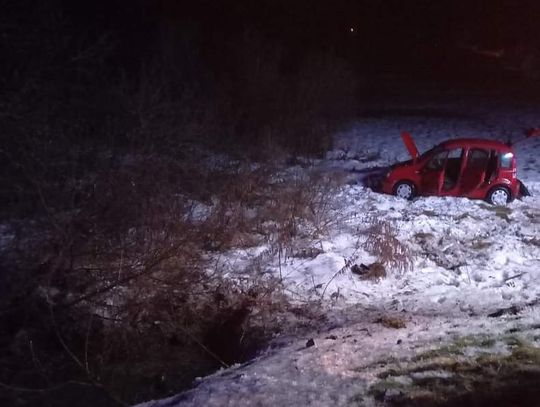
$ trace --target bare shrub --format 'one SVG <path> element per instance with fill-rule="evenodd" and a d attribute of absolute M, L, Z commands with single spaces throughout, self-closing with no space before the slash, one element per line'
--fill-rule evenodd
<path fill-rule="evenodd" d="M 265 242 L 271 244 L 276 249 L 292 252 L 298 251 L 296 243 L 323 235 L 333 220 L 330 216 L 334 193 L 342 179 L 316 171 L 302 170 L 293 176 L 281 174 L 277 168 L 263 166 L 255 170 L 241 166 L 224 179 L 218 179 L 219 185 L 214 188 L 217 196 L 217 204 L 212 213 L 205 223 L 210 237 L 216 247 L 221 249 Z"/>
<path fill-rule="evenodd" d="M 266 274 L 264 259 L 254 259 L 249 270 L 243 271 L 244 278 L 229 280 L 210 260 L 212 251 L 267 243 L 271 247 L 269 255 L 296 251 L 298 242 L 323 234 L 328 224 L 331 199 L 338 180 L 304 170 L 288 183 L 276 169 L 243 165 L 218 175 L 188 162 L 178 162 L 163 156 L 133 153 L 117 160 L 113 166 L 79 181 L 76 188 L 83 191 L 72 210 L 56 210 L 33 225 L 36 257 L 18 265 L 27 277 L 27 291 L 34 305 L 26 304 L 19 311 L 53 322 L 45 330 L 25 321 L 15 322 L 9 332 L 26 346 L 30 343 L 40 352 L 61 337 L 61 349 L 46 355 L 53 361 L 46 379 L 54 382 L 75 378 L 83 382 L 98 384 L 116 398 L 136 402 L 189 384 L 190 378 L 253 355 L 261 341 L 283 328 L 280 321 L 283 315 L 291 312 L 279 279 Z M 192 215 L 190 200 L 209 197 L 209 214 L 201 218 Z M 12 296 L 2 300 L 6 310 L 17 300 Z M 69 366 L 60 373 L 53 366 Z M 28 370 L 33 371 L 32 360 L 28 360 Z M 0 379 L 20 386 L 24 383 Z M 37 370 L 29 376 L 39 377 Z M 154 383 L 156 376 L 165 378 Z"/>
<path fill-rule="evenodd" d="M 203 62 L 195 32 L 180 35 L 183 48 L 174 39 L 156 45 L 149 37 L 124 56 L 132 35 L 121 39 L 122 29 L 99 17 L 99 27 L 84 26 L 80 20 L 65 21 L 67 2 L 42 0 L 35 8 L 26 1 L 10 2 L 0 17 L 0 32 L 6 40 L 7 63 L 1 65 L 0 98 L 0 196 L 4 204 L 0 215 L 18 227 L 16 236 L 0 266 L 0 324 L 3 329 L 0 344 L 11 352 L 0 357 L 0 382 L 11 389 L 6 405 L 29 400 L 40 406 L 39 395 L 50 394 L 50 400 L 58 401 L 49 390 L 73 385 L 59 404 L 117 405 L 120 399 L 136 402 L 188 386 L 192 378 L 233 360 L 268 332 L 280 329 L 279 314 L 290 311 L 278 279 L 269 277 L 255 262 L 248 278 L 237 281 L 226 279 L 210 260 L 216 251 L 269 243 L 269 253 L 294 252 L 302 239 L 322 235 L 332 219 L 328 216 L 335 179 L 303 170 L 292 182 L 284 181 L 276 168 L 254 168 L 247 164 L 216 169 L 204 165 L 202 152 L 216 146 L 244 157 L 246 150 L 264 158 L 304 153 L 320 154 L 331 145 L 331 131 L 337 119 L 353 106 L 354 74 L 332 54 L 302 55 L 293 68 L 287 70 L 283 44 L 260 41 L 249 35 L 231 58 L 222 58 L 218 51 Z M 140 13 L 150 34 L 153 30 L 142 5 L 129 4 L 129 12 Z M 231 339 L 229 349 L 219 349 L 211 337 L 228 334 Z M 206 204 L 209 213 L 199 217 L 192 212 L 193 202 Z M 88 388 L 93 397 L 79 397 L 80 388 Z M 136 26 L 139 17 L 132 15 L 130 25 Z"/>
<path fill-rule="evenodd" d="M 367 231 L 367 238 L 364 244 L 364 248 L 369 252 L 377 257 L 379 262 L 383 265 L 398 272 L 400 275 L 412 269 L 414 264 L 412 254 L 409 248 L 396 238 L 396 232 L 394 226 L 388 221 L 376 219 L 371 221 L 371 225 Z"/>

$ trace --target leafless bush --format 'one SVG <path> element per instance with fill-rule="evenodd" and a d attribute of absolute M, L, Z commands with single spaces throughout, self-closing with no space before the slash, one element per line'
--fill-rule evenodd
<path fill-rule="evenodd" d="M 24 311 L 55 322 L 40 333 L 34 324 L 14 323 L 11 331 L 28 346 L 30 340 L 40 351 L 57 337 L 61 338 L 63 364 L 74 362 L 63 378 L 74 377 L 104 386 L 117 398 L 137 401 L 163 392 L 150 386 L 135 394 L 132 389 L 163 375 L 169 378 L 159 385 L 169 390 L 176 379 L 172 372 L 194 363 L 200 367 L 196 374 L 202 374 L 213 366 L 231 363 L 252 354 L 259 341 L 279 329 L 279 316 L 290 311 L 279 280 L 266 274 L 264 261 L 252 263 L 253 270 L 244 272 L 245 279 L 229 280 L 209 260 L 214 250 L 270 244 L 272 254 L 294 252 L 299 241 L 323 234 L 328 224 L 333 191 L 339 180 L 302 169 L 290 182 L 274 168 L 244 165 L 215 174 L 201 166 L 169 159 L 163 156 L 133 153 L 119 159 L 110 167 L 78 181 L 75 191 L 84 191 L 69 210 L 56 208 L 31 227 L 37 235 L 24 234 L 25 245 L 36 245 L 36 256 L 18 268 L 26 270 L 27 291 L 38 307 Z M 202 219 L 192 215 L 190 201 L 207 200 L 209 211 Z M 52 380 L 58 380 L 60 376 L 52 369 L 47 373 Z M 9 308 L 16 298 L 6 297 L 3 305 Z M 197 362 L 192 361 L 195 354 L 201 359 Z M 187 385 L 188 378 L 179 381 Z"/>
<path fill-rule="evenodd" d="M 331 207 L 335 190 L 341 181 L 339 177 L 310 170 L 301 170 L 294 176 L 282 174 L 275 168 L 264 166 L 256 170 L 251 170 L 245 166 L 239 168 L 224 180 L 217 181 L 221 184 L 215 188 L 218 197 L 215 209 L 205 223 L 212 240 L 217 247 L 222 249 L 235 246 L 252 246 L 259 242 L 269 243 L 284 250 L 295 251 L 295 242 L 305 239 L 313 239 L 324 234 L 332 221 L 331 214 Z"/>
<path fill-rule="evenodd" d="M 0 380 L 15 392 L 9 403 L 24 394 L 39 394 L 75 380 L 79 385 L 109 391 L 108 401 L 122 399 L 132 402 L 167 393 L 177 382 L 187 386 L 191 378 L 219 365 L 242 358 L 234 352 L 244 351 L 267 330 L 279 329 L 276 319 L 288 306 L 277 278 L 271 278 L 255 267 L 248 280 L 226 280 L 208 259 L 218 250 L 269 242 L 272 253 L 292 251 L 301 239 L 323 234 L 329 223 L 331 197 L 337 180 L 304 170 L 291 181 L 285 181 L 276 168 L 245 166 L 214 169 L 202 164 L 202 151 L 231 144 L 234 154 L 268 158 L 304 153 L 320 154 L 331 145 L 331 132 L 336 120 L 353 106 L 354 75 L 332 54 L 305 55 L 289 70 L 282 46 L 247 35 L 231 59 L 215 55 L 216 67 L 200 58 L 192 32 L 182 38 L 185 49 L 174 43 L 148 44 L 125 63 L 115 58 L 119 33 L 92 34 L 63 19 L 63 1 L 40 1 L 38 7 L 27 7 L 30 1 L 12 2 L 0 16 L 0 32 L 6 40 L 7 63 L 0 66 L 0 197 L 4 203 L 0 215 L 19 230 L 0 266 L 0 324 L 4 330 L 0 343 L 13 351 L 0 359 Z M 193 202 L 206 204 L 209 213 L 199 218 L 192 213 Z M 226 334 L 230 337 L 229 349 L 220 349 L 212 338 Z M 190 372 L 181 377 L 159 378 L 183 369 Z M 16 388 L 41 391 L 17 393 Z M 88 404 L 101 404 L 103 400 L 87 400 Z M 232 77 L 221 76 L 223 72 L 232 72 Z"/>
<path fill-rule="evenodd" d="M 383 265 L 391 269 L 396 270 L 400 275 L 412 269 L 413 265 L 413 257 L 410 249 L 396 238 L 396 231 L 393 225 L 387 221 L 383 220 L 373 220 L 367 232 L 367 239 L 364 245 L 366 250 L 377 257 L 379 262 Z"/>
<path fill-rule="evenodd" d="M 273 191 L 272 195 L 273 199 L 267 203 L 266 216 L 275 221 L 276 242 L 286 246 L 298 238 L 316 238 L 324 234 L 332 220 L 330 216 L 330 211 L 334 193 L 340 180 L 315 172 L 309 172 L 294 177 L 292 181 L 286 180 L 272 184 Z"/>

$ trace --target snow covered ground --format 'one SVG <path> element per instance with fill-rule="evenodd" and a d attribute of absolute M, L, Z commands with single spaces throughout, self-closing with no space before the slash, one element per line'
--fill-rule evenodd
<path fill-rule="evenodd" d="M 398 108 L 357 122 L 336 136 L 335 146 L 325 159 L 310 163 L 319 170 L 343 174 L 346 180 L 333 199 L 327 233 L 310 243 L 312 255 L 283 257 L 271 256 L 265 260 L 265 271 L 281 278 L 292 301 L 316 301 L 330 322 L 324 329 L 307 337 L 290 339 L 288 345 L 267 351 L 251 362 L 222 371 L 201 380 L 197 388 L 171 399 L 145 403 L 146 407 L 155 406 L 352 405 L 361 398 L 364 406 L 376 402 L 365 395 L 377 378 L 377 373 L 393 359 L 405 359 L 464 337 L 494 335 L 493 351 L 508 352 L 505 342 L 500 342 L 500 333 L 511 331 L 538 345 L 540 289 L 540 137 L 517 144 L 518 174 L 533 196 L 512 202 L 507 208 L 496 208 L 484 202 L 458 198 L 420 198 L 410 202 L 373 192 L 362 183 L 362 178 L 372 169 L 408 159 L 408 154 L 398 134 L 403 129 L 412 133 L 421 152 L 451 137 L 478 137 L 504 140 L 521 138 L 523 129 L 540 125 L 539 106 L 517 105 L 509 107 L 495 101 L 463 109 L 458 102 L 440 106 L 436 112 L 420 106 L 414 115 L 404 114 Z M 362 280 L 352 269 L 382 261 L 373 246 L 373 228 L 385 229 L 396 240 L 392 248 L 404 255 L 384 264 L 386 277 Z M 266 253 L 264 247 L 230 251 L 222 256 L 232 278 L 240 277 L 243 269 L 238 266 Z M 307 339 L 313 339 L 314 346 L 306 346 Z"/>

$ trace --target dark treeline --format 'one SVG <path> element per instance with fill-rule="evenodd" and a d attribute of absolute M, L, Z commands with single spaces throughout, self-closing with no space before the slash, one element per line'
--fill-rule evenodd
<path fill-rule="evenodd" d="M 285 2 L 141 1 L 86 1 L 76 2 L 53 0 L 49 1 L 7 1 L 0 16 L 3 63 L 0 68 L 2 114 L 0 120 L 7 170 L 13 172 L 10 181 L 20 177 L 21 159 L 34 153 L 43 157 L 39 160 L 60 164 L 68 151 L 83 150 L 88 154 L 103 150 L 136 149 L 176 151 L 189 141 L 261 157 L 264 146 L 294 154 L 319 154 L 329 147 L 329 133 L 335 124 L 354 111 L 355 74 L 340 55 L 343 50 L 326 33 L 340 32 L 316 11 L 317 5 L 293 7 Z M 7 186 L 2 188 L 4 201 L 12 201 L 18 192 Z"/>

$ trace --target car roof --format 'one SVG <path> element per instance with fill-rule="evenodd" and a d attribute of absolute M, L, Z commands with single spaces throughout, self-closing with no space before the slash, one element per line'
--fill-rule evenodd
<path fill-rule="evenodd" d="M 469 147 L 474 147 L 492 149 L 506 151 L 513 151 L 512 147 L 500 141 L 494 140 L 485 139 L 477 138 L 459 138 L 457 139 L 453 139 L 442 142 L 440 145 L 446 148 L 455 148 L 468 146 Z"/>

